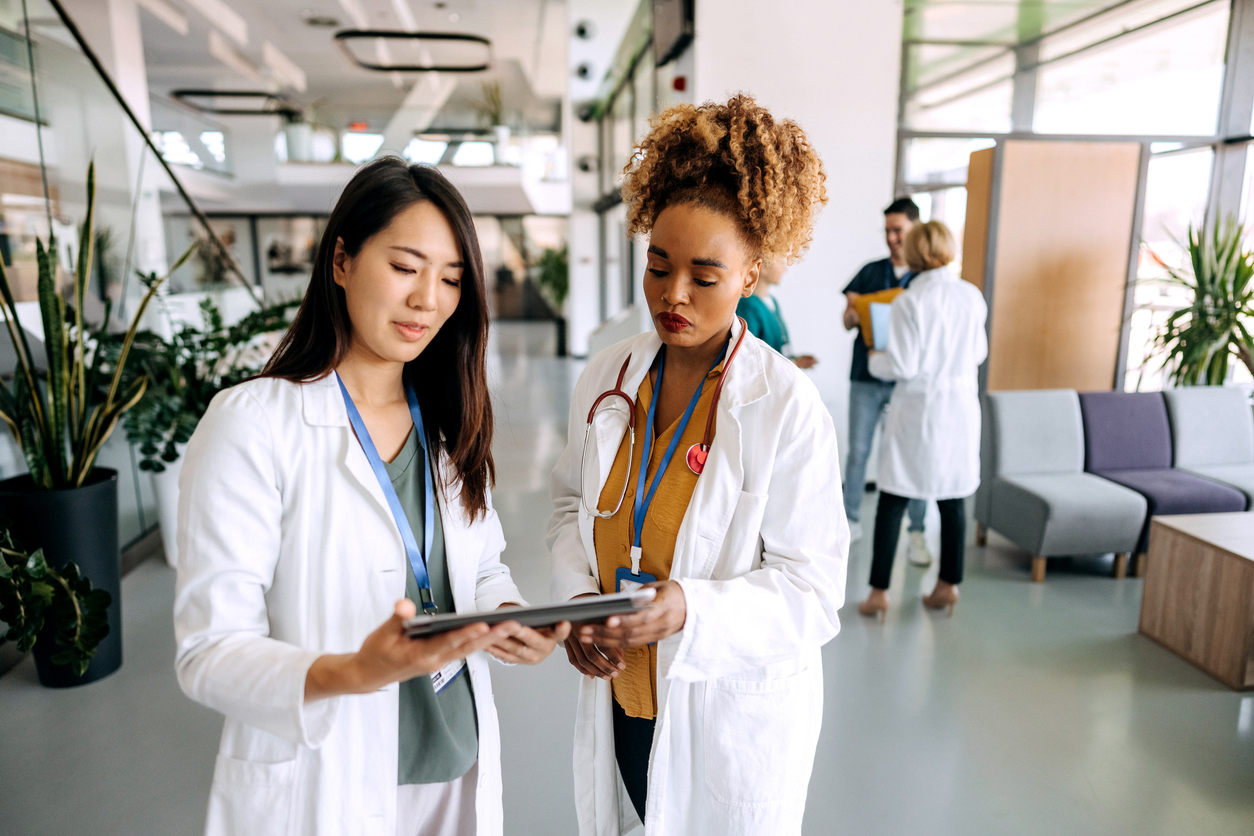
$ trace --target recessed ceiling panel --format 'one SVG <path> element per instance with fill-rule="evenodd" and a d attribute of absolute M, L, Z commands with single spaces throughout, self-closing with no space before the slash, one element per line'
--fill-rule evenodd
<path fill-rule="evenodd" d="M 229 90 L 177 89 L 170 92 L 173 98 L 201 112 L 234 116 L 264 116 L 281 115 L 289 117 L 300 116 L 300 111 L 289 102 L 281 97 L 264 91 Z"/>
<path fill-rule="evenodd" d="M 412 32 L 400 30 L 344 30 L 335 35 L 336 42 L 347 56 L 360 67 L 379 72 L 477 72 L 487 70 L 491 63 L 491 43 L 489 39 L 475 34 L 440 32 Z"/>

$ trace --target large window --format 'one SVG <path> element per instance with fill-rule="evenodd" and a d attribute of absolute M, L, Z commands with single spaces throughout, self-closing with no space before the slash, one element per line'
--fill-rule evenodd
<path fill-rule="evenodd" d="M 944 220 L 960 238 L 965 219 L 967 165 L 972 152 L 1011 137 L 1050 135 L 1139 140 L 1148 159 L 1142 193 L 1140 244 L 1132 313 L 1124 326 L 1128 353 L 1122 381 L 1128 389 L 1157 389 L 1163 385 L 1162 358 L 1153 351 L 1153 337 L 1167 316 L 1188 302 L 1186 291 L 1166 281 L 1166 268 L 1188 265 L 1183 243 L 1190 225 L 1199 226 L 1238 211 L 1247 224 L 1254 218 L 1254 144 L 1242 145 L 1254 128 L 1233 114 L 1247 114 L 1249 102 L 1237 102 L 1226 112 L 1220 103 L 1242 88 L 1228 73 L 1230 36 L 1240 51 L 1254 48 L 1229 31 L 1233 0 L 1044 0 L 1030 3 L 989 0 L 905 0 L 905 12 L 896 193 L 913 195 L 924 216 Z M 1233 194 L 1233 178 L 1244 185 L 1239 202 Z"/>
<path fill-rule="evenodd" d="M 1011 111 L 1015 63 L 1013 54 L 1003 49 L 994 49 L 991 56 L 982 48 L 971 49 L 924 44 L 910 48 L 907 65 L 912 87 L 904 112 L 907 125 L 918 130 L 957 131 L 979 130 L 1004 133 L 1011 128 Z"/>
<path fill-rule="evenodd" d="M 1129 325 L 1129 351 L 1124 386 L 1129 391 L 1162 389 L 1165 383 L 1162 354 L 1153 350 L 1153 338 L 1170 313 L 1188 304 L 1189 300 L 1183 289 L 1167 281 L 1167 267 L 1178 268 L 1187 266 L 1188 256 L 1184 246 L 1190 226 L 1196 227 L 1203 222 L 1214 156 L 1210 146 L 1198 149 L 1155 154 L 1149 163 L 1135 292 L 1135 305 Z"/>
<path fill-rule="evenodd" d="M 913 188 L 933 186 L 941 184 L 952 185 L 965 185 L 967 178 L 967 169 L 971 152 L 991 147 L 996 143 L 992 139 L 985 137 L 971 138 L 919 138 L 907 140 L 905 148 L 904 174 L 906 183 Z"/>
<path fill-rule="evenodd" d="M 1146 4 L 1133 4 L 1124 15 L 1107 15 L 1091 24 L 1044 39 L 1041 44 L 1036 95 L 1034 129 L 1040 133 L 1166 135 L 1211 135 L 1215 134 L 1223 77 L 1229 3 L 1216 1 L 1121 35 L 1110 28 L 1137 24 Z"/>

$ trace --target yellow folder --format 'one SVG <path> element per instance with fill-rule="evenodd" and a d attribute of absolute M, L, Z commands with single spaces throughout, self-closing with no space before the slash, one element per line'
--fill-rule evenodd
<path fill-rule="evenodd" d="M 871 324 L 870 307 L 871 303 L 880 303 L 889 304 L 899 295 L 903 292 L 904 288 L 892 288 L 858 296 L 853 303 L 858 315 L 863 339 L 867 347 L 874 347 L 875 342 Z"/>

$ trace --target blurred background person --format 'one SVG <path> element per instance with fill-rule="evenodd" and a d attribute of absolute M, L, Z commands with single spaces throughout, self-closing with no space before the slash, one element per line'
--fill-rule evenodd
<path fill-rule="evenodd" d="M 801 369 L 810 369 L 819 361 L 812 355 L 793 355 L 789 353 L 790 335 L 777 299 L 771 292 L 772 288 L 780 284 L 788 266 L 784 262 L 763 262 L 759 274 L 759 279 L 752 295 L 740 300 L 735 314 L 745 320 L 751 333 L 764 341 L 772 348 L 789 358 Z"/>
<path fill-rule="evenodd" d="M 868 348 L 861 334 L 854 340 L 850 379 L 849 410 L 849 436 L 844 485 L 844 503 L 853 542 L 861 538 L 860 512 L 866 484 L 865 475 L 875 430 L 892 395 L 894 382 L 877 379 L 868 370 Z M 905 260 L 903 249 L 905 238 L 919 218 L 919 208 L 908 196 L 894 200 L 884 211 L 886 240 L 890 257 L 865 264 L 843 290 L 848 301 L 842 320 L 847 331 L 862 325 L 853 301 L 859 296 L 889 289 L 907 287 L 913 275 Z M 924 538 L 926 505 L 924 501 L 911 501 L 908 506 L 910 539 L 907 560 L 919 566 L 929 566 L 932 558 Z"/>
<path fill-rule="evenodd" d="M 905 240 L 904 255 L 909 268 L 916 273 L 908 289 L 894 301 L 886 351 L 870 351 L 868 368 L 877 378 L 896 382 L 885 425 L 879 471 L 880 494 L 874 533 L 870 596 L 858 606 L 863 615 L 883 614 L 890 602 L 887 593 L 903 514 L 910 500 L 937 500 L 941 520 L 940 572 L 934 591 L 922 598 L 925 606 L 933 609 L 948 608 L 952 615 L 962 577 L 965 540 L 965 500 L 979 485 L 979 449 L 981 418 L 978 390 L 978 366 L 987 358 L 986 304 L 980 289 L 956 276 L 949 267 L 956 249 L 952 232 L 939 220 L 915 225 Z"/>

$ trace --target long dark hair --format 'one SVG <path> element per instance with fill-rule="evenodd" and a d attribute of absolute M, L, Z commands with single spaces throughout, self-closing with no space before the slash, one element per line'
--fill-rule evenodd
<path fill-rule="evenodd" d="M 356 257 L 367 240 L 388 226 L 398 214 L 416 203 L 429 200 L 448 219 L 461 250 L 464 264 L 459 305 L 425 350 L 405 368 L 422 408 L 429 450 L 444 449 L 460 482 L 462 507 L 473 520 L 487 512 L 487 490 L 496 481 L 491 450 L 495 423 L 486 378 L 485 359 L 489 322 L 482 257 L 472 216 L 462 196 L 446 178 L 430 166 L 410 165 L 398 157 L 385 157 L 362 168 L 346 186 L 328 220 L 320 242 L 308 289 L 293 321 L 261 375 L 302 383 L 320 379 L 331 373 L 348 354 L 352 331 L 344 291 L 333 279 L 333 260 L 337 239 L 342 239 L 347 254 Z"/>

